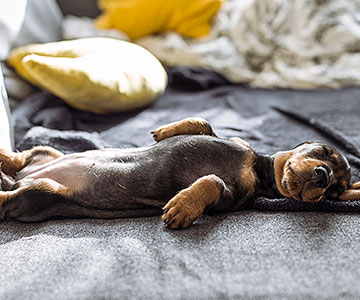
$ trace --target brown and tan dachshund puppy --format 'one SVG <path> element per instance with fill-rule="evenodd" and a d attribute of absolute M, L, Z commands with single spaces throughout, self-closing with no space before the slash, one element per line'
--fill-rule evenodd
<path fill-rule="evenodd" d="M 204 212 L 213 213 L 237 210 L 251 197 L 263 195 L 269 197 L 287 197 L 306 202 L 316 202 L 325 197 L 343 200 L 360 200 L 360 184 L 356 183 L 350 187 L 350 167 L 344 156 L 331 147 L 320 143 L 304 143 L 289 151 L 279 152 L 271 156 L 257 155 L 244 140 L 237 138 L 227 140 L 218 138 L 207 121 L 199 118 L 190 118 L 163 126 L 152 132 L 157 143 L 150 147 L 133 149 L 115 149 L 95 150 L 65 155 L 53 148 L 40 146 L 19 153 L 0 150 L 1 173 L 0 210 L 0 219 L 14 219 L 26 222 L 35 222 L 57 217 L 80 217 L 111 218 L 154 215 L 162 213 L 162 218 L 169 229 L 187 228 Z"/>

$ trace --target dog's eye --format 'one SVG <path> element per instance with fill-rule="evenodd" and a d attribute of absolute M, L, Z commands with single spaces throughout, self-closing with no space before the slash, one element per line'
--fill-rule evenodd
<path fill-rule="evenodd" d="M 328 147 L 322 146 L 322 149 L 325 157 L 329 157 L 330 152 L 329 151 L 327 148 Z"/>

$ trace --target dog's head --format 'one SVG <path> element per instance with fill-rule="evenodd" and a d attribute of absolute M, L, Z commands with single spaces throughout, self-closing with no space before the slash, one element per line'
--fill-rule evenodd
<path fill-rule="evenodd" d="M 351 176 L 349 163 L 343 155 L 332 147 L 318 142 L 307 142 L 297 146 L 293 150 L 280 152 L 276 153 L 273 157 L 274 161 L 274 165 L 275 179 L 277 188 L 282 195 L 288 197 L 305 202 L 315 202 L 319 201 L 323 198 L 337 198 L 345 192 L 349 188 Z"/>

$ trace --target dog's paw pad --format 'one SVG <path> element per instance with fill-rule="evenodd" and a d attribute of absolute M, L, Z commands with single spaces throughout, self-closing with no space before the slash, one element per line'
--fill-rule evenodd
<path fill-rule="evenodd" d="M 201 214 L 203 210 L 201 207 L 196 205 L 193 200 L 190 195 L 189 195 L 180 193 L 167 203 L 164 207 L 164 211 L 162 217 L 163 222 L 164 220 L 166 228 L 175 229 L 181 229 L 189 227 Z"/>

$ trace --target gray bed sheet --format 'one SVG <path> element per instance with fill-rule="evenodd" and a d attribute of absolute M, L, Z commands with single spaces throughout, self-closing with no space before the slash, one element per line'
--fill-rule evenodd
<path fill-rule="evenodd" d="M 159 217 L 111 220 L 83 220 L 51 221 L 39 224 L 23 224 L 11 222 L 0 225 L 1 237 L 0 244 L 0 299 L 183 299 L 312 299 L 317 300 L 358 299 L 360 294 L 359 230 L 360 220 L 359 215 L 346 213 L 282 212 L 243 211 L 234 213 L 202 218 L 191 228 L 181 231 L 165 230 Z"/>
<path fill-rule="evenodd" d="M 360 297 L 359 275 L 360 223 L 359 202 L 347 203 L 325 201 L 315 205 L 306 205 L 285 199 L 269 199 L 261 198 L 252 200 L 242 211 L 212 216 L 202 216 L 191 228 L 181 231 L 171 231 L 164 228 L 160 217 L 130 218 L 111 220 L 54 220 L 41 223 L 27 224 L 11 221 L 0 223 L 0 299 L 309 299 L 356 299 Z M 37 144 L 49 144 L 67 152 L 108 147 L 123 147 L 148 145 L 152 143 L 150 131 L 162 124 L 190 116 L 201 116 L 209 120 L 218 134 L 225 137 L 238 136 L 245 138 L 259 153 L 269 153 L 290 148 L 305 140 L 321 140 L 335 145 L 351 159 L 354 181 L 359 179 L 359 159 L 345 149 L 336 141 L 311 127 L 280 114 L 270 107 L 274 105 L 286 107 L 331 125 L 355 146 L 360 145 L 359 124 L 360 102 L 360 88 L 307 91 L 250 89 L 242 86 L 230 85 L 216 74 L 194 69 L 170 69 L 170 87 L 153 105 L 135 112 L 110 116 L 105 118 L 75 111 L 53 96 L 45 93 L 39 94 L 23 102 L 14 113 L 17 149 L 25 149 Z"/>

